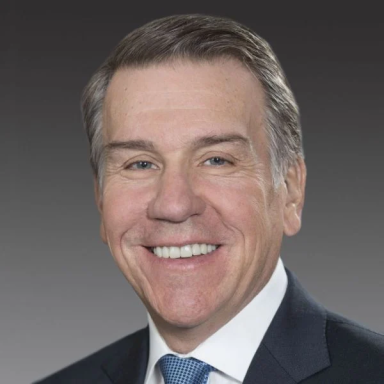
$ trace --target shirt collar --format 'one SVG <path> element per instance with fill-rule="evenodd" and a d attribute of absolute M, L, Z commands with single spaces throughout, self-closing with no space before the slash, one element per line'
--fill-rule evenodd
<path fill-rule="evenodd" d="M 284 296 L 287 286 L 287 276 L 280 258 L 269 281 L 254 299 L 232 319 L 215 333 L 202 343 L 194 350 L 187 355 L 183 355 L 173 352 L 167 345 L 157 329 L 149 314 L 148 315 L 150 342 L 149 358 L 145 383 L 148 383 L 149 378 L 155 376 L 155 382 L 160 382 L 160 371 L 155 369 L 156 364 L 161 357 L 167 354 L 173 354 L 182 357 L 193 357 L 205 362 L 237 380 L 243 381 L 250 364 Z"/>

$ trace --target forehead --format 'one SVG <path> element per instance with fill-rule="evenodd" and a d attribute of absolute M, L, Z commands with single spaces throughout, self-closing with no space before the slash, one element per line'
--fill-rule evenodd
<path fill-rule="evenodd" d="M 154 65 L 142 68 L 126 68 L 118 70 L 112 78 L 107 90 L 103 111 L 104 138 L 108 141 L 136 139 L 150 134 L 154 139 L 159 136 L 165 144 L 167 140 L 165 133 L 170 132 L 173 136 L 169 137 L 170 141 L 175 142 L 179 139 L 184 141 L 208 134 L 238 133 L 251 137 L 264 122 L 264 94 L 261 85 L 254 75 L 239 62 L 235 60 L 221 59 L 210 62 L 197 62 L 183 61 Z"/>

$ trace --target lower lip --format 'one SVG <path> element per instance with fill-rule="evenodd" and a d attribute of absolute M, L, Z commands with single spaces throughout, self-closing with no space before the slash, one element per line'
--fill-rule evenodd
<path fill-rule="evenodd" d="M 206 266 L 207 264 L 214 263 L 221 254 L 222 245 L 217 248 L 217 249 L 207 254 L 183 258 L 174 258 L 176 259 L 169 258 L 165 258 L 159 257 L 149 250 L 145 248 L 149 256 L 151 256 L 150 261 L 152 264 L 160 266 L 167 269 L 184 270 L 188 270 L 198 268 L 202 266 Z"/>

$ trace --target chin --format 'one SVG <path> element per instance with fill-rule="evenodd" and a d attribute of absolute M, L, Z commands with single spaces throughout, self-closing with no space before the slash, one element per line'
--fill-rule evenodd
<path fill-rule="evenodd" d="M 201 303 L 191 303 L 187 306 L 185 302 L 180 305 L 169 305 L 164 308 L 158 310 L 155 315 L 162 323 L 167 324 L 167 326 L 184 329 L 189 329 L 197 327 L 207 322 L 212 317 L 215 312 L 215 309 L 213 305 L 207 306 L 206 305 L 202 306 Z"/>
<path fill-rule="evenodd" d="M 166 318 L 164 316 L 163 318 L 169 325 L 177 328 L 188 329 L 195 328 L 206 322 L 209 317 L 209 315 L 207 316 L 203 314 L 176 314 L 176 316 L 172 316 L 172 317 L 168 315 Z"/>

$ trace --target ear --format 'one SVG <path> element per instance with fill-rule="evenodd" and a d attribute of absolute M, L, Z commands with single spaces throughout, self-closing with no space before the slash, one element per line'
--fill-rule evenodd
<path fill-rule="evenodd" d="M 107 244 L 107 238 L 105 229 L 103 221 L 103 211 L 102 196 L 102 192 L 100 189 L 99 180 L 98 182 L 97 177 L 94 177 L 94 192 L 96 205 L 100 214 L 100 236 L 103 242 Z"/>
<path fill-rule="evenodd" d="M 296 163 L 289 168 L 285 178 L 286 196 L 284 210 L 284 234 L 287 236 L 293 236 L 301 229 L 301 219 L 304 202 L 306 178 L 306 168 L 304 160 L 302 157 L 297 159 Z"/>

